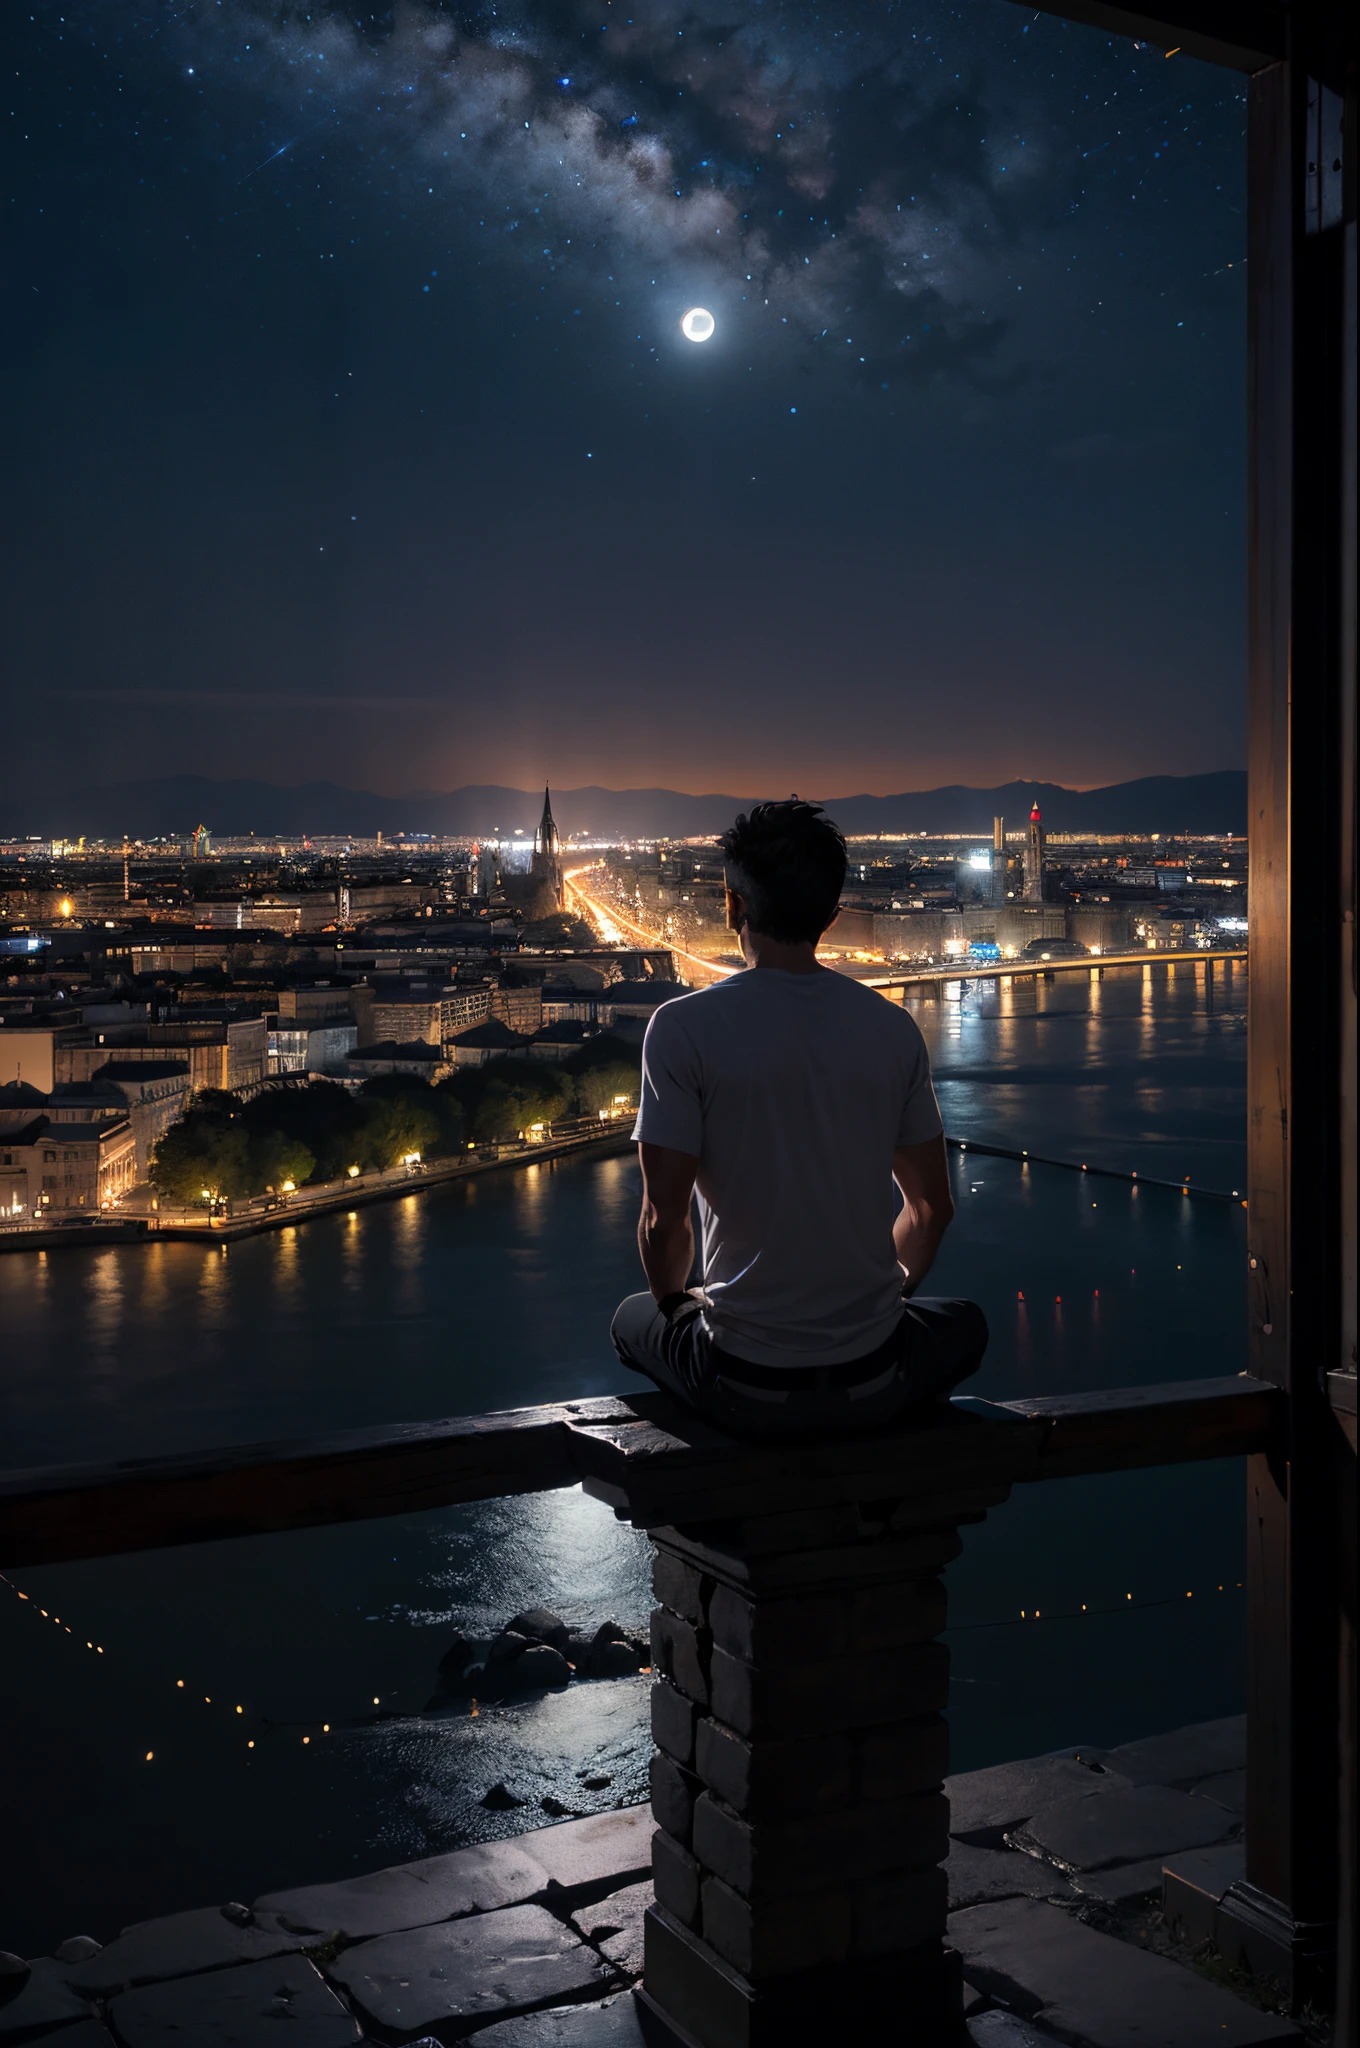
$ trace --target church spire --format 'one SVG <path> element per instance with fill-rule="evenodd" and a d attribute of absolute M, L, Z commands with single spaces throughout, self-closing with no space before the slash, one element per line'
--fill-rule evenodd
<path fill-rule="evenodd" d="M 559 842 L 559 834 L 552 814 L 549 787 L 545 782 L 544 808 L 537 835 L 538 849 L 545 854 L 556 853 Z"/>

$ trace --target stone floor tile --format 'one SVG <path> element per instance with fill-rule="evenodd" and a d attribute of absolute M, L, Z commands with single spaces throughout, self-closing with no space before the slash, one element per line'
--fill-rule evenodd
<path fill-rule="evenodd" d="M 145 1987 L 114 1998 L 109 2012 L 123 2048 L 228 2048 L 279 2048 L 282 2040 L 291 2048 L 347 2048 L 361 2038 L 358 2026 L 310 1962 L 299 1956 L 286 1957 Z"/>
<path fill-rule="evenodd" d="M 1084 1791 L 1101 1782 L 1101 1775 L 1069 1756 L 1045 1755 L 959 1774 L 946 1779 L 943 1787 L 950 1802 L 950 1833 L 957 1837 L 993 1830 L 999 1833 L 1025 1822 L 1037 1808 L 1066 1793 Z"/>
<path fill-rule="evenodd" d="M 425 1925 L 475 1911 L 488 1911 L 520 1903 L 545 1889 L 550 1876 L 515 1838 L 387 1868 L 346 1880 L 266 1895 L 256 1902 L 256 1912 L 273 1914 L 285 1928 L 315 1938 L 337 1933 L 352 1939 L 363 1939 Z"/>
<path fill-rule="evenodd" d="M 593 1905 L 579 1909 L 571 1916 L 573 1924 L 583 1937 L 591 1941 L 615 1967 L 630 1976 L 640 1977 L 643 1967 L 643 1920 L 646 1910 L 653 1902 L 653 1884 L 648 1880 L 612 1894 Z"/>
<path fill-rule="evenodd" d="M 395 2034 L 411 2034 L 421 2029 L 503 2016 L 600 1992 L 608 1986 L 608 1969 L 571 1929 L 538 1905 L 523 1905 L 378 1938 L 342 1952 L 326 1968 L 331 1979 L 345 1987 L 366 2019 Z"/>
<path fill-rule="evenodd" d="M 1075 1872 L 1072 1877 L 1072 1883 L 1079 1895 L 1113 1907 L 1130 1906 L 1161 1893 L 1163 1885 L 1163 1860 L 1161 1856 L 1093 1872 Z"/>
<path fill-rule="evenodd" d="M 529 1854 L 545 1870 L 552 1883 L 568 1891 L 611 1884 L 615 1889 L 651 1874 L 651 1840 L 654 1828 L 650 1807 L 644 1805 L 558 1824 L 520 1838 Z"/>
<path fill-rule="evenodd" d="M 78 1996 L 69 1986 L 67 1968 L 48 1957 L 33 1960 L 30 1974 L 18 1996 L 0 2007 L 0 2042 L 15 2040 L 65 2022 L 88 2018 L 93 2014 L 91 2000 Z"/>
<path fill-rule="evenodd" d="M 627 1992 L 599 2004 L 551 2009 L 497 2023 L 475 2035 L 475 2048 L 668 2048 L 675 2037 L 659 2025 L 657 2018 Z"/>
<path fill-rule="evenodd" d="M 1109 1766 L 1138 1783 L 1180 1783 L 1246 1767 L 1246 1718 L 1243 1714 L 1212 1721 L 1194 1724 L 1158 1736 L 1140 1739 L 1120 1746 L 1108 1753 Z"/>
<path fill-rule="evenodd" d="M 1091 1871 L 1199 1847 L 1224 1838 L 1237 1824 L 1236 1817 L 1213 1802 L 1156 1784 L 1066 1795 L 1036 1810 L 1011 1839 L 1019 1846 L 1042 1853 L 1061 1867 Z"/>
<path fill-rule="evenodd" d="M 970 2021 L 967 2028 L 968 2038 L 976 2048 L 1049 2048 L 1058 2038 L 1038 2023 L 1022 2019 L 1015 2014 L 994 2009 Z"/>
<path fill-rule="evenodd" d="M 105 1996 L 143 1984 L 179 1977 L 214 1968 L 263 1960 L 300 1949 L 307 1937 L 286 1931 L 272 1914 L 258 1914 L 255 1925 L 239 1926 L 225 1919 L 218 1907 L 206 1907 L 131 1925 L 91 1959 L 68 1970 L 69 1982 L 78 1990 Z"/>
<path fill-rule="evenodd" d="M 1288 2048 L 1302 2039 L 1290 2023 L 1256 2011 L 1183 1966 L 1091 1929 L 1064 1910 L 1028 1899 L 969 1908 L 950 1917 L 949 1940 L 961 1952 L 967 1979 L 1047 2027 L 1061 2039 L 1079 2041 L 1091 2048 L 1251 2048 Z"/>
<path fill-rule="evenodd" d="M 1036 1858 L 1012 1850 L 979 1848 L 965 1843 L 952 1842 L 946 1867 L 949 1889 L 949 1909 L 1016 1896 L 1069 1897 L 1075 1896 L 1066 1876 Z"/>
<path fill-rule="evenodd" d="M 1245 1813 L 1246 1772 L 1244 1768 L 1215 1774 L 1201 1780 L 1191 1788 L 1194 1795 L 1208 1797 L 1236 1814 L 1241 1815 Z"/>

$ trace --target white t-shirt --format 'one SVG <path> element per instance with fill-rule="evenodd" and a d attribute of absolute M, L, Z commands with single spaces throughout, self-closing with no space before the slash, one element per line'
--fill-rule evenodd
<path fill-rule="evenodd" d="M 634 1137 L 697 1157 L 706 1323 L 722 1348 L 745 1360 L 772 1365 L 827 1364 L 858 1358 L 887 1339 L 900 1317 L 902 1280 L 891 1233 L 897 1204 L 891 1174 L 894 1148 L 925 1142 L 942 1131 L 924 1042 L 912 1017 L 877 992 L 835 973 L 748 969 L 719 984 L 672 1000 L 653 1013 L 644 1042 L 641 1105 Z"/>

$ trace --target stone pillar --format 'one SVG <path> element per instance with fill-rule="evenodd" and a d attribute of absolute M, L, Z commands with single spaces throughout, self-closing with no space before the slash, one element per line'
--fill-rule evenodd
<path fill-rule="evenodd" d="M 941 1785 L 947 1771 L 945 1593 L 937 1573 L 961 1548 L 956 1526 L 1006 1497 L 1003 1486 L 946 1499 L 839 1505 L 717 1524 L 654 1528 L 656 1610 L 653 1616 L 653 1774 L 655 1906 L 646 1919 L 643 1996 L 697 2048 L 824 2048 L 827 2041 L 891 2039 L 930 2048 L 962 2038 L 959 1958 L 946 1947 L 948 1809 Z"/>

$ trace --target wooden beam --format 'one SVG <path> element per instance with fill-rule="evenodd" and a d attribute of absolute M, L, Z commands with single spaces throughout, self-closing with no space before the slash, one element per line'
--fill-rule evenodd
<path fill-rule="evenodd" d="M 1240 6 L 1232 0 L 1189 0 L 1189 4 L 1176 4 L 1176 0 L 1150 10 L 1106 4 L 1104 0 L 1033 0 L 1037 10 L 1083 25 L 1249 74 L 1263 69 L 1287 55 L 1288 10 L 1272 0 L 1248 0 Z"/>
<path fill-rule="evenodd" d="M 1086 1395 L 1020 1400 L 1003 1405 L 1027 1421 L 1044 1424 L 1036 1478 L 1047 1479 L 1257 1453 L 1268 1454 L 1278 1443 L 1284 1419 L 1284 1403 L 1277 1387 L 1243 1375 L 1176 1384 L 1107 1391 Z"/>
<path fill-rule="evenodd" d="M 38 1469 L 0 1475 L 0 1559 L 8 1566 L 43 1564 L 368 1519 L 576 1484 L 579 1477 L 572 1455 L 569 1424 L 578 1419 L 607 1420 L 623 1405 L 610 1399 L 349 1432 L 282 1443 L 245 1445 L 114 1464 Z"/>
<path fill-rule="evenodd" d="M 963 1399 L 923 1427 L 805 1444 L 743 1443 L 717 1433 L 658 1394 L 580 1402 L 94 1467 L 70 1467 L 0 1475 L 0 1563 L 19 1567 L 348 1522 L 584 1483 L 642 1526 L 693 1524 L 854 1500 L 929 1498 L 944 1486 L 1007 1487 L 1020 1481 L 1262 1451 L 1272 1443 L 1280 1395 L 1257 1381 L 1230 1379 L 1002 1404 Z"/>

